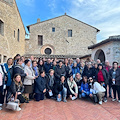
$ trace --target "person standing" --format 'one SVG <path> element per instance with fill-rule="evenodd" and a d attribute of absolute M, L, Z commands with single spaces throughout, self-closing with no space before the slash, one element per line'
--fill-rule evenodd
<path fill-rule="evenodd" d="M 118 101 L 120 104 L 120 68 L 118 68 L 118 62 L 113 62 L 113 67 L 112 68 L 109 72 L 110 77 L 109 81 L 112 82 L 112 86 L 113 92 L 114 97 L 113 97 L 112 101 L 116 101 L 117 100 L 116 97 L 116 91 L 118 95 Z"/>
<path fill-rule="evenodd" d="M 60 76 L 62 75 L 66 76 L 66 73 L 65 68 L 62 61 L 60 59 L 59 61 L 59 65 L 56 66 L 55 71 L 55 75 L 56 81 L 60 81 Z"/>
<path fill-rule="evenodd" d="M 102 64 L 98 64 L 98 68 L 99 70 L 96 74 L 98 83 L 100 83 L 106 90 L 104 100 L 104 102 L 107 102 L 107 88 L 109 77 L 109 75 L 106 69 L 104 69 Z"/>
<path fill-rule="evenodd" d="M 29 100 L 29 94 L 33 93 L 33 89 L 34 79 L 36 79 L 36 77 L 35 77 L 33 69 L 31 68 L 31 64 L 30 60 L 26 59 L 28 60 L 25 60 L 25 73 L 29 73 L 28 74 L 25 78 L 23 83 L 25 87 L 25 88 L 24 92 L 26 97 L 27 97 L 27 100 Z"/>
<path fill-rule="evenodd" d="M 108 74 L 111 68 L 110 64 L 109 66 L 109 61 L 107 59 L 105 62 L 104 70 L 105 68 L 108 72 Z M 112 98 L 112 81 L 109 81 L 109 97 Z"/>

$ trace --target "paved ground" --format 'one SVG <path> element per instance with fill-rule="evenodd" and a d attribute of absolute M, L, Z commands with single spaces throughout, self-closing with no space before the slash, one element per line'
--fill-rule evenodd
<path fill-rule="evenodd" d="M 112 102 L 110 98 L 107 103 L 103 103 L 103 105 L 97 105 L 99 104 L 94 105 L 92 102 L 83 100 L 79 100 L 79 99 L 74 101 L 68 100 L 68 102 L 66 103 L 60 102 L 60 103 L 53 100 L 50 100 L 46 99 L 46 100 L 38 102 L 33 101 L 29 101 L 31 102 L 27 104 L 26 103 L 21 106 L 22 110 L 20 112 L 16 112 L 4 109 L 5 110 L 0 111 L 0 120 L 120 120 L 120 103 L 116 102 Z"/>

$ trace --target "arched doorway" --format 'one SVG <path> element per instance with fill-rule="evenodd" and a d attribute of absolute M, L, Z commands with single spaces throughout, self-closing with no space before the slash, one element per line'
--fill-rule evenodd
<path fill-rule="evenodd" d="M 97 59 L 100 59 L 102 63 L 105 63 L 105 55 L 103 50 L 100 49 L 96 51 L 94 58 L 95 62 Z"/>

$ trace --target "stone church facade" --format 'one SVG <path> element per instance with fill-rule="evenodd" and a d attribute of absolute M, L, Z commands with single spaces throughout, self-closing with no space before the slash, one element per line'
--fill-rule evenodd
<path fill-rule="evenodd" d="M 117 61 L 119 64 L 120 66 L 120 35 L 115 35 L 117 36 L 110 36 L 109 38 L 98 43 L 88 47 L 88 49 L 91 49 L 92 51 L 92 53 L 91 58 L 96 61 L 98 59 L 100 59 L 102 63 L 105 63 L 105 60 L 109 60 L 111 67 L 113 62 L 113 61 Z"/>
<path fill-rule="evenodd" d="M 88 46 L 92 45 L 96 43 L 96 35 L 99 30 L 96 28 L 80 21 L 65 14 L 65 15 L 60 16 L 55 18 L 44 21 L 41 22 L 39 18 L 37 21 L 37 23 L 27 26 L 28 30 L 30 34 L 30 38 L 25 40 L 25 50 L 26 55 L 30 56 L 31 55 L 60 55 L 71 56 L 73 55 L 82 56 L 86 55 L 91 54 L 91 50 L 88 50 Z"/>
<path fill-rule="evenodd" d="M 14 57 L 17 53 L 21 53 L 19 54 L 23 55 L 25 54 L 25 30 L 20 14 L 16 4 L 16 1 L 14 0 L 0 0 L 0 63 L 5 62 L 8 57 Z"/>

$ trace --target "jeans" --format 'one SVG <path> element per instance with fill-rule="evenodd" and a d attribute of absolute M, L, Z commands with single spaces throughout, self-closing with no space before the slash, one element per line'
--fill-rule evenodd
<path fill-rule="evenodd" d="M 83 98 L 84 96 L 84 98 L 89 96 L 90 92 L 88 91 L 87 92 L 83 92 L 81 95 Z"/>
<path fill-rule="evenodd" d="M 62 91 L 58 93 L 61 95 L 59 99 L 57 94 L 57 100 L 59 103 L 62 99 L 62 97 L 65 98 L 67 97 L 67 88 L 64 87 Z"/>

